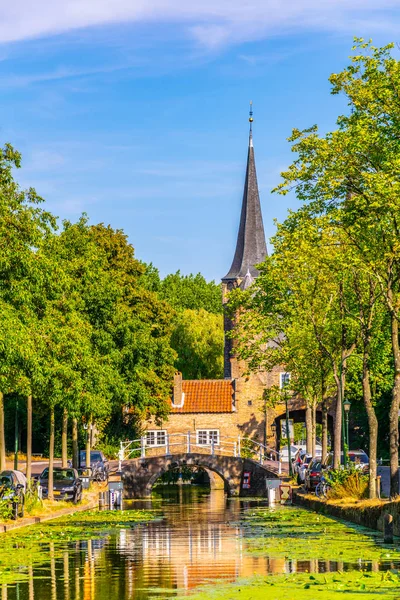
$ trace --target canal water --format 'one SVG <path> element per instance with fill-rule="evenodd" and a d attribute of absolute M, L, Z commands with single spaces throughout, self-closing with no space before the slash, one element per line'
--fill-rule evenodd
<path fill-rule="evenodd" d="M 115 528 L 86 540 L 63 543 L 60 538 L 62 531 L 53 542 L 46 540 L 37 543 L 45 553 L 42 561 L 29 567 L 29 551 L 19 566 L 24 579 L 18 582 L 18 565 L 14 565 L 8 576 L 8 583 L 0 584 L 1 600 L 145 600 L 152 598 L 169 598 L 188 594 L 200 585 L 219 581 L 232 582 L 241 577 L 299 572 L 320 572 L 353 570 L 372 571 L 400 568 L 400 563 L 379 542 L 379 534 L 361 531 L 300 509 L 281 507 L 269 509 L 262 500 L 227 499 L 222 491 L 203 490 L 192 486 L 179 486 L 164 491 L 162 500 L 136 501 L 124 507 L 139 509 L 158 509 L 161 516 L 153 521 Z M 0 573 L 2 560 L 0 554 Z"/>

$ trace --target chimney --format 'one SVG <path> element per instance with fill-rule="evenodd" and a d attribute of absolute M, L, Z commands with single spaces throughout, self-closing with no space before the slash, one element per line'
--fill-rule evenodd
<path fill-rule="evenodd" d="M 173 400 L 172 398 L 173 405 L 178 407 L 183 405 L 183 401 L 182 380 L 182 375 L 179 371 L 174 374 L 173 391 Z"/>

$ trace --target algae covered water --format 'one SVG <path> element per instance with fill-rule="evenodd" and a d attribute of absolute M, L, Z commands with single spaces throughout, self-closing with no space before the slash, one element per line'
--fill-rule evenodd
<path fill-rule="evenodd" d="M 263 501 L 227 499 L 221 491 L 208 492 L 194 487 L 177 487 L 152 500 L 127 504 L 124 511 L 82 513 L 43 525 L 0 536 L 0 578 L 1 600 L 145 600 L 151 598 L 193 597 L 199 600 L 210 598 L 253 600 L 274 600 L 280 598 L 302 600 L 317 598 L 325 599 L 400 598 L 400 552 L 396 545 L 388 546 L 380 542 L 381 534 L 311 513 L 303 509 L 290 507 L 268 508 Z"/>

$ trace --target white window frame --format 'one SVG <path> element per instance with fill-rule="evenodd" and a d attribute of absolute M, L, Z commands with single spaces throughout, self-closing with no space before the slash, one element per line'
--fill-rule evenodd
<path fill-rule="evenodd" d="M 282 389 L 284 388 L 285 380 L 288 382 L 290 382 L 291 378 L 291 373 L 289 372 L 281 372 L 280 375 L 279 386 L 280 384 L 280 389 Z"/>
<path fill-rule="evenodd" d="M 149 430 L 147 431 L 146 432 L 146 446 L 155 447 L 165 446 L 167 441 L 167 430 Z M 149 441 L 149 435 L 154 437 L 153 441 Z"/>
<path fill-rule="evenodd" d="M 212 441 L 212 437 L 214 437 L 214 446 L 218 446 L 220 442 L 220 433 L 219 429 L 196 429 L 196 444 L 202 446 L 211 446 Z M 200 440 L 200 436 L 206 438 L 205 442 Z M 204 435 L 201 434 L 206 434 Z"/>

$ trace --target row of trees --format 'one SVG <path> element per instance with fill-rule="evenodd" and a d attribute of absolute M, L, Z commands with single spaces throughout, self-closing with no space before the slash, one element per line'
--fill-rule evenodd
<path fill-rule="evenodd" d="M 378 49 L 369 42 L 356 39 L 350 65 L 341 72 L 330 77 L 333 94 L 345 94 L 350 114 L 339 116 L 337 130 L 320 136 L 316 126 L 303 131 L 294 130 L 290 139 L 297 157 L 291 166 L 282 174 L 283 180 L 274 191 L 284 195 L 293 190 L 303 204 L 280 225 L 273 240 L 274 252 L 261 267 L 261 275 L 248 293 L 236 292 L 232 299 L 233 308 L 244 307 L 237 319 L 236 337 L 240 353 L 254 370 L 283 363 L 292 374 L 291 388 L 303 397 L 312 410 L 319 404 L 323 410 L 329 399 L 335 398 L 334 463 L 337 467 L 340 462 L 343 417 L 342 408 L 345 393 L 362 399 L 368 423 L 370 467 L 370 496 L 374 498 L 379 429 L 387 426 L 383 419 L 378 421 L 379 405 L 390 392 L 389 424 L 391 495 L 397 495 L 399 488 L 398 468 L 400 377 L 399 321 L 400 309 L 400 63 L 391 56 L 392 44 Z"/>
<path fill-rule="evenodd" d="M 72 424 L 73 456 L 77 459 L 78 429 L 96 429 L 98 434 L 107 436 L 107 429 L 124 419 L 131 432 L 144 420 L 152 416 L 161 419 L 167 415 L 173 373 L 181 358 L 174 349 L 172 338 L 181 326 L 177 315 L 184 309 L 185 290 L 191 290 L 192 303 L 196 302 L 195 296 L 204 297 L 205 313 L 216 296 L 218 286 L 206 283 L 202 277 L 169 276 L 179 288 L 174 303 L 172 285 L 160 280 L 157 271 L 135 259 L 133 249 L 123 232 L 102 225 L 90 225 L 85 215 L 76 223 L 64 222 L 61 231 L 57 231 L 56 218 L 43 208 L 42 200 L 33 189 L 22 191 L 13 177 L 13 170 L 20 166 L 21 156 L 7 144 L 0 153 L 0 469 L 5 469 L 4 394 L 8 405 L 25 400 L 27 413 L 27 477 L 31 472 L 32 432 L 32 415 L 49 421 L 50 478 L 52 474 L 55 433 L 55 415 L 62 415 L 62 459 L 66 463 L 68 423 Z M 90 451 L 91 436 L 87 435 L 87 451 Z"/>

